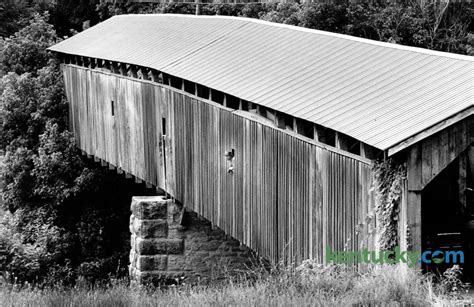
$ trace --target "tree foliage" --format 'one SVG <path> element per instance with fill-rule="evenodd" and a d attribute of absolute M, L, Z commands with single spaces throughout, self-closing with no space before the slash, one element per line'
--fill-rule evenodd
<path fill-rule="evenodd" d="M 0 37 L 5 37 L 10 35 L 17 31 L 18 21 L 21 17 L 22 13 L 20 8 L 18 4 L 14 1 L 4 1 L 0 3 Z"/>
<path fill-rule="evenodd" d="M 95 6 L 100 2 L 97 0 L 57 0 L 50 4 L 48 9 L 50 13 L 50 17 L 49 21 L 55 28 L 60 37 L 71 35 L 71 30 L 76 31 L 82 31 L 84 27 L 84 23 L 86 22 L 92 25 L 96 24 L 99 20 L 99 16 Z"/>
<path fill-rule="evenodd" d="M 86 21 L 93 25 L 99 21 L 99 16 L 95 6 L 100 2 L 97 0 L 32 0 L 27 1 L 3 0 L 0 4 L 0 37 L 9 37 L 20 29 L 25 26 L 25 22 L 31 18 L 36 13 L 42 14 L 49 12 L 48 22 L 53 25 L 59 37 L 70 36 L 72 32 L 83 31 L 83 26 Z"/>
<path fill-rule="evenodd" d="M 305 5 L 290 3 L 280 3 L 274 8 L 258 16 L 265 20 L 355 36 L 387 42 L 442 51 L 469 54 L 472 49 L 472 38 L 474 10 L 474 4 L 470 3 L 441 4 L 434 2 L 424 6 L 414 5 L 388 5 L 332 4 L 316 3 Z"/>
<path fill-rule="evenodd" d="M 43 67 L 46 66 L 50 58 L 46 49 L 58 41 L 56 33 L 52 25 L 46 22 L 48 15 L 35 14 L 25 27 L 20 30 L 10 37 L 3 40 L 2 45 L 2 55 L 0 65 L 0 70 L 7 72 L 13 72 L 20 75 L 26 72 L 34 73 Z"/>
<path fill-rule="evenodd" d="M 4 201 L 3 207 L 7 212 L 0 224 L 0 270 L 10 272 L 11 281 L 57 282 L 57 278 L 66 276 L 63 282 L 72 283 L 80 276 L 92 282 L 99 277 L 103 278 L 120 268 L 119 273 L 125 275 L 128 250 L 128 232 L 129 202 L 132 195 L 146 195 L 151 193 L 142 186 L 136 187 L 131 183 L 81 157 L 75 145 L 73 136 L 67 129 L 67 107 L 59 64 L 45 49 L 58 40 L 53 27 L 46 22 L 47 15 L 37 14 L 23 28 L 6 41 L 2 65 L 8 72 L 0 81 L 0 113 L 2 117 L 0 132 L 0 152 L 4 154 L 0 175 L 1 191 Z"/>
<path fill-rule="evenodd" d="M 40 136 L 45 130 L 47 121 L 57 124 L 61 129 L 65 129 L 66 124 L 65 119 L 67 108 L 66 100 L 64 96 L 61 73 L 58 68 L 58 63 L 52 60 L 48 65 L 37 71 L 35 75 L 29 72 L 21 75 L 14 73 L 9 73 L 3 78 L 2 83 L 3 90 L 0 99 L 0 104 L 2 109 L 3 119 L 2 133 L 0 137 L 0 149 L 6 150 L 8 146 L 34 148 L 38 145 Z"/>

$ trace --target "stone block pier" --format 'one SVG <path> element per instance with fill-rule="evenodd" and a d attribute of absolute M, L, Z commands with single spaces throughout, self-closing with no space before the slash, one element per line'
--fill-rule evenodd
<path fill-rule="evenodd" d="M 139 284 L 206 281 L 212 278 L 222 278 L 248 268 L 255 257 L 252 251 L 238 241 L 228 236 L 221 230 L 212 226 L 210 222 L 200 217 L 196 213 L 185 210 L 182 205 L 162 196 L 138 196 L 132 198 L 130 224 L 131 240 L 130 263 L 129 269 L 131 280 Z"/>

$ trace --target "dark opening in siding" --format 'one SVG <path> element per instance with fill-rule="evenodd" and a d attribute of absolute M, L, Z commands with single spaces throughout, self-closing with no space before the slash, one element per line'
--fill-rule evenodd
<path fill-rule="evenodd" d="M 325 133 L 325 143 L 331 146 L 335 147 L 335 134 L 336 134 L 334 130 L 327 128 L 324 133 Z"/>
<path fill-rule="evenodd" d="M 184 80 L 184 88 L 185 92 L 192 93 L 190 94 L 195 94 L 195 90 L 196 86 L 194 82 L 189 82 L 191 81 Z"/>
<path fill-rule="evenodd" d="M 314 124 L 311 122 L 305 120 L 299 119 L 298 120 L 299 122 L 298 133 L 306 137 L 313 139 L 314 137 Z"/>
<path fill-rule="evenodd" d="M 222 105 L 224 100 L 224 95 L 223 93 L 216 90 L 212 90 L 212 101 L 213 101 Z"/>
<path fill-rule="evenodd" d="M 285 114 L 284 117 L 285 128 L 293 131 L 294 129 L 294 118 L 291 116 Z"/>
<path fill-rule="evenodd" d="M 171 76 L 170 77 L 170 85 L 175 88 L 180 89 L 182 88 L 182 79 L 180 78 L 175 77 Z"/>
<path fill-rule="evenodd" d="M 170 85 L 170 76 L 168 74 L 164 74 L 163 72 L 163 84 L 166 85 Z"/>
<path fill-rule="evenodd" d="M 241 109 L 245 111 L 248 111 L 249 109 L 249 103 L 246 101 L 245 100 L 241 100 Z"/>
<path fill-rule="evenodd" d="M 113 117 L 114 115 L 114 102 L 115 101 L 111 100 L 111 111 Z"/>
<path fill-rule="evenodd" d="M 210 99 L 209 98 L 210 89 L 207 87 L 197 84 L 197 91 L 196 95 L 199 97 L 206 99 Z"/>
<path fill-rule="evenodd" d="M 348 151 L 354 154 L 360 155 L 360 141 L 357 140 L 351 137 L 347 136 L 348 147 Z"/>
<path fill-rule="evenodd" d="M 234 96 L 228 95 L 226 95 L 226 99 L 227 107 L 231 108 L 236 110 L 239 109 L 239 99 Z"/>

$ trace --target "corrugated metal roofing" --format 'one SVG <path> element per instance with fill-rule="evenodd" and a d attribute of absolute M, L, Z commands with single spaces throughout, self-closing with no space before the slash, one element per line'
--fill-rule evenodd
<path fill-rule="evenodd" d="M 121 15 L 109 19 L 50 48 L 54 51 L 127 63 L 153 68 L 178 77 L 189 80 L 238 97 L 339 131 L 380 149 L 386 149 L 473 105 L 474 101 L 474 58 L 470 57 L 378 42 L 349 36 L 244 18 L 213 16 L 173 15 Z"/>

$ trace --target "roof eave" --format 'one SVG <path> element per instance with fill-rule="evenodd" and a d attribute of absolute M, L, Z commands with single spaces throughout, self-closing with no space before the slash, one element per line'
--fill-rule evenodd
<path fill-rule="evenodd" d="M 387 147 L 388 156 L 391 156 L 403 150 L 444 129 L 474 114 L 474 106 L 471 106 L 449 117 L 442 121 L 437 123 L 430 127 L 413 135 L 398 143 L 388 148 Z"/>

